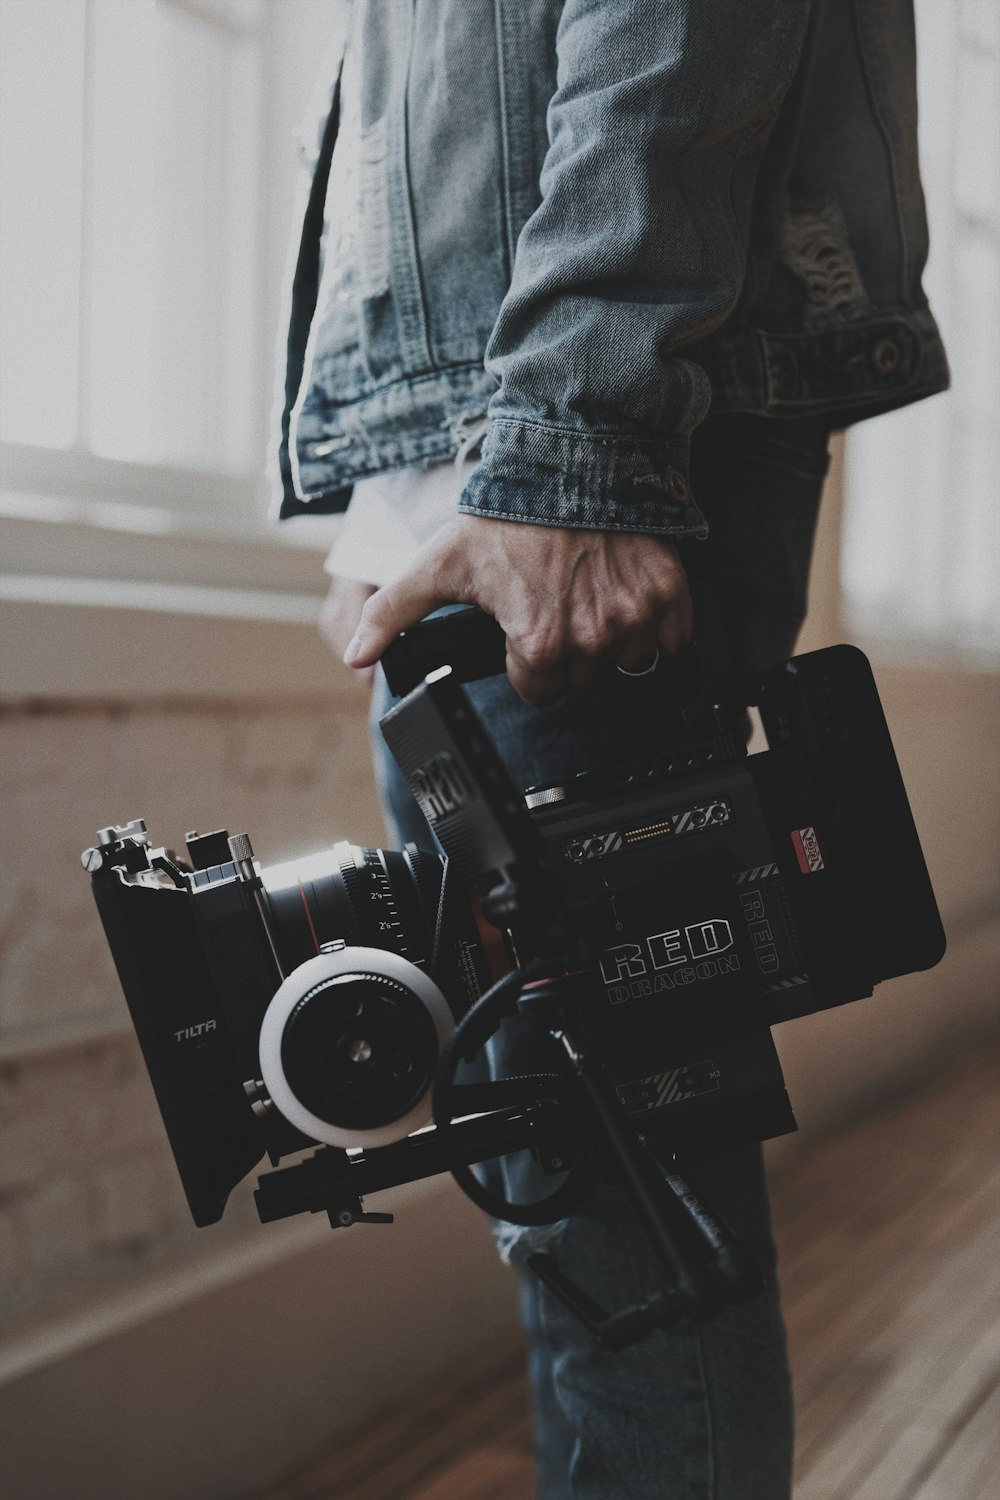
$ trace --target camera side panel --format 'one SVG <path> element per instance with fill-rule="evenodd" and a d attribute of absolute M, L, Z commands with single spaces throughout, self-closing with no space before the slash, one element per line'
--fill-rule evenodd
<path fill-rule="evenodd" d="M 843 644 L 795 658 L 766 677 L 759 707 L 771 750 L 751 760 L 777 856 L 810 959 L 815 985 L 814 1010 L 865 997 L 882 980 L 934 966 L 944 954 L 945 936 L 902 778 L 869 663 L 858 649 Z M 793 1006 L 774 1016 L 776 1020 L 804 1013 Z"/>

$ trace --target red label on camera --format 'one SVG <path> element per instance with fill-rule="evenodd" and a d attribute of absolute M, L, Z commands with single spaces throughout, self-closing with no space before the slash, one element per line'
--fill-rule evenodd
<path fill-rule="evenodd" d="M 825 865 L 814 828 L 810 826 L 792 831 L 791 838 L 802 874 L 811 874 L 823 869 Z"/>

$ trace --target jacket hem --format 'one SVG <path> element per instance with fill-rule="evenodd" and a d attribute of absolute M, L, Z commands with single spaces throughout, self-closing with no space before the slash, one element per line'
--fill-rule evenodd
<path fill-rule="evenodd" d="M 314 398 L 298 412 L 294 428 L 296 463 L 283 465 L 285 475 L 279 517 L 337 512 L 346 509 L 354 482 L 374 474 L 455 457 L 472 418 L 483 418 L 496 384 L 480 363 L 469 362 L 418 376 L 400 377 L 351 402 L 337 405 Z"/>
<path fill-rule="evenodd" d="M 480 463 L 458 506 L 463 513 L 576 529 L 620 530 L 683 537 L 704 537 L 709 529 L 689 490 L 687 438 L 598 431 L 502 417 L 491 422 Z M 712 389 L 712 411 L 783 417 L 823 416 L 836 429 L 944 391 L 950 383 L 948 364 L 935 320 L 927 307 L 890 309 L 859 319 L 794 332 L 728 327 L 723 335 L 683 351 L 705 370 Z M 298 425 L 298 488 L 293 485 L 287 462 L 279 518 L 346 511 L 355 480 L 390 470 L 453 459 L 470 422 L 482 417 L 497 384 L 481 365 L 472 362 L 417 377 L 403 377 L 351 403 L 337 406 L 316 401 L 302 411 Z"/>
<path fill-rule="evenodd" d="M 727 329 L 724 336 L 684 352 L 702 364 L 713 387 L 712 411 L 751 413 L 777 417 L 820 415 L 829 417 L 831 427 L 840 427 L 945 390 L 951 382 L 947 361 L 935 320 L 927 307 L 882 310 L 871 316 L 825 327 L 788 332 L 749 327 Z"/>

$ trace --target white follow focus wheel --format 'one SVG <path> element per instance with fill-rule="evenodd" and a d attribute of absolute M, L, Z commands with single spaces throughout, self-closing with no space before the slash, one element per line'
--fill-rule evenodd
<path fill-rule="evenodd" d="M 302 963 L 287 976 L 271 1000 L 264 1017 L 259 1038 L 261 1076 L 273 1104 L 288 1121 L 316 1141 L 345 1148 L 382 1146 L 400 1140 L 432 1121 L 431 1087 L 405 1115 L 377 1127 L 346 1128 L 329 1123 L 311 1112 L 295 1095 L 286 1077 L 281 1053 L 286 1024 L 293 1010 L 310 991 L 332 979 L 355 974 L 382 974 L 409 989 L 425 1006 L 437 1032 L 439 1052 L 454 1029 L 454 1017 L 442 992 L 430 977 L 406 959 L 390 951 L 360 946 L 349 947 L 317 956 Z"/>

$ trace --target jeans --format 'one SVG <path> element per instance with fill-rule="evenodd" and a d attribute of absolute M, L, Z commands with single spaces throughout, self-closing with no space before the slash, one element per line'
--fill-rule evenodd
<path fill-rule="evenodd" d="M 698 1189 L 750 1248 L 765 1278 L 765 1290 L 751 1302 L 728 1308 L 710 1323 L 657 1331 L 620 1353 L 601 1353 L 581 1325 L 528 1271 L 522 1271 L 522 1314 L 530 1349 L 540 1500 L 788 1500 L 794 1421 L 761 1151 L 755 1144 L 700 1160 L 693 1175 Z M 722 415 L 698 429 L 692 455 L 693 478 L 711 525 L 718 595 L 730 646 L 738 665 L 758 671 L 790 656 L 805 610 L 809 561 L 827 455 L 827 427 L 817 420 L 781 421 Z M 468 689 L 517 786 L 548 782 L 661 747 L 677 712 L 668 696 L 669 672 L 630 680 L 611 670 L 583 695 L 537 709 L 522 704 L 504 676 Z M 514 1266 L 542 1244 L 553 1251 L 562 1269 L 604 1306 L 616 1310 L 662 1285 L 662 1271 L 621 1188 L 603 1185 L 574 1216 L 542 1231 L 498 1225 L 498 1243 Z M 429 844 L 429 830 L 376 731 L 374 758 L 388 817 L 400 840 Z M 491 1071 L 530 1071 L 524 1032 L 513 1022 L 491 1044 Z M 508 1197 L 525 1199 L 545 1190 L 526 1152 L 489 1169 L 501 1172 Z M 383 682 L 374 693 L 373 721 L 390 703 Z"/>

